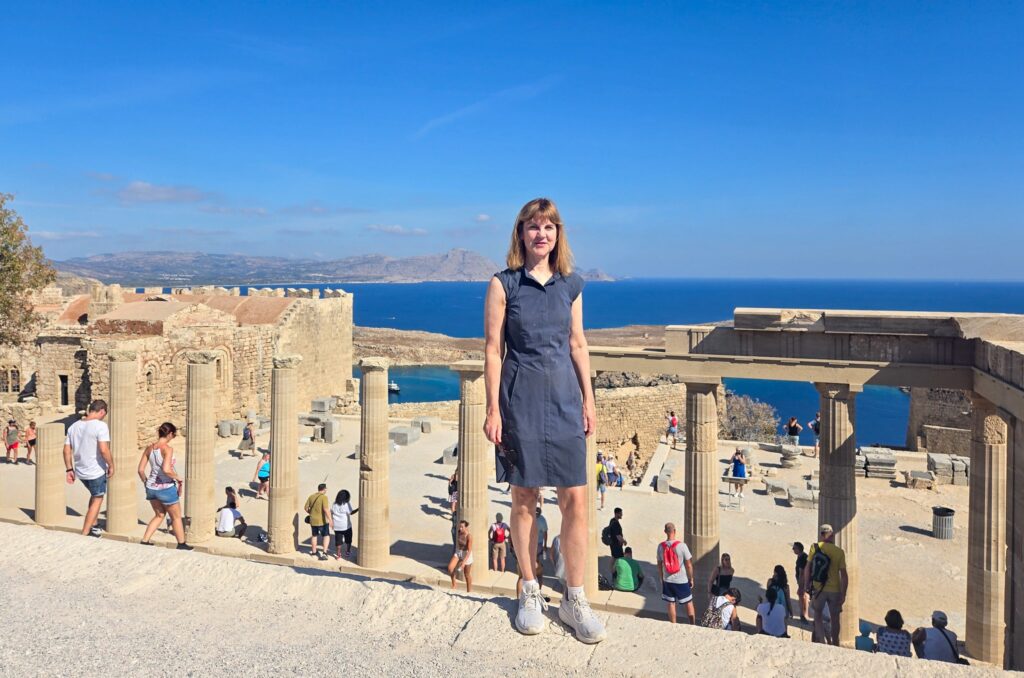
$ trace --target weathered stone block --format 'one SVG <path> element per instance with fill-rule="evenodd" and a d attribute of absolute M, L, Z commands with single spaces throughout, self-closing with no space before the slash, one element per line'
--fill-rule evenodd
<path fill-rule="evenodd" d="M 332 444 L 338 442 L 341 437 L 341 421 L 338 419 L 333 417 L 326 420 L 323 425 L 323 439 L 325 443 Z"/>
<path fill-rule="evenodd" d="M 222 438 L 232 437 L 231 421 L 226 420 L 218 421 L 217 428 L 218 436 Z"/>
<path fill-rule="evenodd" d="M 933 489 L 935 484 L 936 477 L 934 473 L 927 471 L 904 471 L 903 473 L 907 487 L 913 489 Z"/>
<path fill-rule="evenodd" d="M 422 433 L 427 434 L 440 430 L 441 424 L 441 420 L 439 417 L 429 416 L 424 416 L 422 417 L 417 417 L 412 420 L 411 425 L 414 428 L 418 428 Z"/>
<path fill-rule="evenodd" d="M 332 398 L 316 398 L 311 401 L 311 412 L 316 413 L 326 413 L 330 411 L 332 407 Z"/>
<path fill-rule="evenodd" d="M 408 426 L 393 427 L 389 432 L 389 439 L 398 445 L 406 446 L 418 440 L 421 434 L 421 430 Z"/>
<path fill-rule="evenodd" d="M 816 508 L 817 503 L 816 499 L 816 495 L 813 491 L 794 488 L 790 488 L 788 495 L 788 503 L 793 507 L 811 509 Z"/>
<path fill-rule="evenodd" d="M 775 481 L 765 479 L 764 481 L 765 488 L 768 494 L 772 496 L 788 497 L 789 489 L 789 485 L 787 482 L 779 480 Z"/>
<path fill-rule="evenodd" d="M 442 463 L 449 465 L 453 465 L 457 464 L 458 456 L 458 443 L 449 446 L 444 449 L 442 459 Z"/>
<path fill-rule="evenodd" d="M 667 474 L 663 472 L 657 475 L 655 479 L 655 491 L 659 493 L 666 494 L 670 492 L 671 478 L 671 474 Z"/>

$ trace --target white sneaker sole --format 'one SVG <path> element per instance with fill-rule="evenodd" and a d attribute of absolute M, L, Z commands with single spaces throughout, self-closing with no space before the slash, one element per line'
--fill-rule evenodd
<path fill-rule="evenodd" d="M 565 618 L 562 613 L 562 609 L 560 605 L 559 610 L 559 619 L 572 630 L 577 640 L 586 644 L 596 644 L 601 642 L 606 639 L 607 635 L 606 630 L 598 637 L 586 637 L 581 635 L 572 621 Z"/>
<path fill-rule="evenodd" d="M 538 635 L 543 632 L 546 628 L 547 624 L 546 619 L 541 626 L 533 628 L 523 628 L 519 625 L 518 621 L 514 624 L 518 632 L 523 635 L 530 636 L 534 635 Z"/>

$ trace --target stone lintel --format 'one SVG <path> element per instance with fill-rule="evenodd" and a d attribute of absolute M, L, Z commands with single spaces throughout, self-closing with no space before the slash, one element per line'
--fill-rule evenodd
<path fill-rule="evenodd" d="M 712 390 L 721 384 L 721 378 L 712 376 L 688 376 L 682 375 L 681 379 L 688 389 L 692 386 L 696 390 Z"/>
<path fill-rule="evenodd" d="M 450 364 L 449 366 L 452 371 L 458 372 L 470 377 L 474 375 L 482 374 L 484 370 L 484 361 L 480 360 L 464 360 Z"/>
<path fill-rule="evenodd" d="M 137 352 L 130 350 L 117 349 L 109 352 L 109 357 L 112 362 L 135 362 L 137 359 Z"/>
<path fill-rule="evenodd" d="M 275 369 L 290 369 L 297 368 L 302 361 L 302 356 L 296 355 L 282 355 L 273 357 L 273 365 Z"/>
<path fill-rule="evenodd" d="M 825 382 L 815 382 L 815 387 L 821 395 L 830 398 L 836 398 L 843 399 L 848 398 L 862 392 L 864 388 L 862 384 L 829 383 Z"/>
<path fill-rule="evenodd" d="M 384 357 L 367 357 L 360 360 L 360 368 L 365 371 L 368 370 L 386 370 L 390 365 L 390 361 Z"/>
<path fill-rule="evenodd" d="M 205 350 L 194 350 L 192 351 L 186 351 L 185 354 L 186 359 L 189 363 L 196 364 L 212 364 L 219 356 L 218 352 Z"/>

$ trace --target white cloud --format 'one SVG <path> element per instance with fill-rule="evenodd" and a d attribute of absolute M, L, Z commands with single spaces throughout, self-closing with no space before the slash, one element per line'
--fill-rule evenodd
<path fill-rule="evenodd" d="M 87 171 L 86 176 L 94 180 L 102 182 L 107 182 L 114 181 L 117 177 L 114 175 L 106 172 L 94 171 Z"/>
<path fill-rule="evenodd" d="M 131 182 L 115 194 L 123 204 L 158 203 L 197 203 L 209 199 L 211 195 L 197 188 L 188 186 L 159 185 L 137 180 Z"/>
<path fill-rule="evenodd" d="M 294 205 L 282 208 L 278 212 L 284 215 L 302 217 L 321 217 L 365 213 L 367 210 L 359 208 L 342 206 L 338 207 L 328 206 L 317 200 L 313 200 L 300 205 Z"/>
<path fill-rule="evenodd" d="M 412 137 L 421 138 L 436 129 L 468 117 L 482 113 L 498 105 L 516 101 L 525 101 L 540 95 L 555 85 L 559 78 L 555 76 L 549 76 L 537 81 L 505 89 L 491 94 L 477 101 L 443 115 L 434 118 L 426 122 Z"/>
<path fill-rule="evenodd" d="M 93 239 L 102 237 L 99 232 L 93 231 L 31 231 L 29 235 L 40 240 L 49 241 L 58 241 L 78 239 Z"/>
<path fill-rule="evenodd" d="M 269 212 L 265 207 L 230 207 L 218 205 L 202 205 L 198 209 L 204 213 L 220 215 L 233 215 L 257 217 L 267 216 Z"/>
<path fill-rule="evenodd" d="M 393 224 L 394 225 L 376 224 L 371 224 L 366 227 L 367 230 L 391 235 L 408 236 L 424 236 L 428 234 L 427 230 L 420 228 L 407 228 L 401 225 Z"/>
<path fill-rule="evenodd" d="M 476 223 L 487 223 L 491 221 L 492 217 L 487 214 L 478 214 L 475 218 Z"/>

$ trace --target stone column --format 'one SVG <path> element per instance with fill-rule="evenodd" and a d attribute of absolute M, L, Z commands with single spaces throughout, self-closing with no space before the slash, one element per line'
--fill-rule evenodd
<path fill-rule="evenodd" d="M 385 569 L 390 563 L 390 505 L 388 415 L 387 389 L 388 381 L 388 362 L 386 358 L 368 357 L 359 361 L 362 373 L 361 388 L 361 429 L 360 433 L 359 520 L 357 562 L 362 568 Z M 463 465 L 461 448 L 459 466 Z"/>
<path fill-rule="evenodd" d="M 485 404 L 484 366 L 483 361 L 467 360 L 454 363 L 450 368 L 460 374 L 459 443 L 458 466 L 459 488 L 458 519 L 468 521 L 472 537 L 474 562 L 482 565 L 474 569 L 478 572 L 486 572 L 489 559 L 488 539 L 489 513 L 488 486 L 489 468 L 494 466 L 494 446 L 488 441 L 484 432 Z"/>
<path fill-rule="evenodd" d="M 973 421 L 970 477 L 969 482 L 967 611 L 966 641 L 967 649 L 972 657 L 999 667 L 1003 665 L 1006 631 L 1005 604 L 1007 558 L 1007 510 L 1008 458 L 1007 449 L 1009 416 L 992 403 L 976 394 L 972 394 Z"/>
<path fill-rule="evenodd" d="M 835 532 L 835 544 L 845 551 L 848 580 L 847 596 L 841 616 L 840 643 L 843 647 L 854 647 L 855 639 L 859 632 L 859 571 L 857 542 L 855 457 L 856 453 L 855 419 L 855 397 L 863 388 L 859 385 L 820 383 L 815 384 L 820 394 L 821 429 L 820 442 L 820 466 L 818 524 L 831 524 Z"/>
<path fill-rule="evenodd" d="M 1010 501 L 1007 530 L 1009 558 L 1007 576 L 1007 589 L 1006 607 L 1008 628 L 1006 654 L 1004 661 L 1004 669 L 1020 670 L 1024 667 L 1024 419 L 1017 417 L 1014 421 L 1011 438 L 1010 453 L 1011 470 L 1008 494 Z"/>
<path fill-rule="evenodd" d="M 271 390 L 271 468 L 269 498 L 269 552 L 275 554 L 293 554 L 297 547 L 299 519 L 298 466 L 298 411 L 296 395 L 297 368 L 302 359 L 300 355 L 274 357 Z"/>
<path fill-rule="evenodd" d="M 136 403 L 138 388 L 137 354 L 133 351 L 115 350 L 110 352 L 109 381 L 109 408 L 110 449 L 115 471 L 114 475 L 109 479 L 106 512 L 108 533 L 126 536 L 135 533 L 138 527 L 137 492 L 137 478 L 136 469 L 139 457 Z"/>
<path fill-rule="evenodd" d="M 63 444 L 66 432 L 62 423 L 49 423 L 38 426 L 37 443 L 37 452 L 35 474 L 35 506 L 34 519 L 37 524 L 50 527 L 61 524 L 66 514 L 66 505 L 64 485 L 65 470 L 63 458 Z"/>
<path fill-rule="evenodd" d="M 211 351 L 188 351 L 185 356 L 187 360 L 186 415 L 186 464 L 184 482 L 184 520 L 186 541 L 197 543 L 213 538 L 216 520 L 214 448 L 215 442 L 214 402 L 216 385 L 215 364 L 218 354 Z"/>
<path fill-rule="evenodd" d="M 587 497 L 588 505 L 588 536 L 585 569 L 584 574 L 584 588 L 589 599 L 594 600 L 597 596 L 599 591 L 598 587 L 599 533 L 601 528 L 598 523 L 597 516 L 596 460 L 597 450 L 597 440 L 595 434 L 586 438 Z M 597 372 L 592 372 L 590 376 L 592 389 L 596 380 Z"/>
<path fill-rule="evenodd" d="M 693 590 L 695 607 L 699 614 L 709 605 L 706 584 L 713 570 L 719 564 L 720 552 L 718 486 L 722 468 L 718 456 L 718 379 L 692 380 L 684 378 L 686 389 L 686 465 L 684 523 L 684 540 L 692 554 L 695 584 Z"/>

